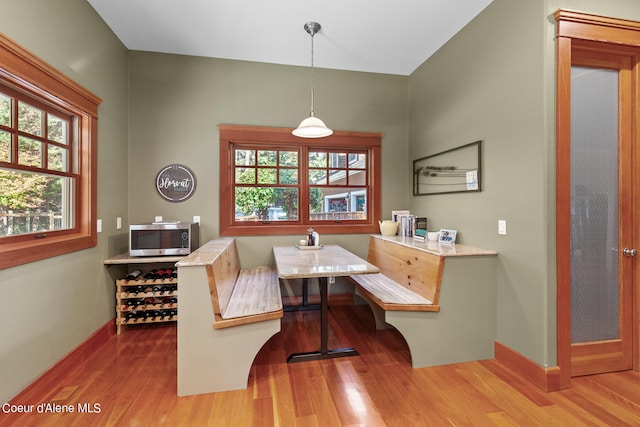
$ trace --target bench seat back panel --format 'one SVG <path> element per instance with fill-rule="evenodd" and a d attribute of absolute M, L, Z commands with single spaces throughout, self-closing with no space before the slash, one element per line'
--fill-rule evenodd
<path fill-rule="evenodd" d="M 438 304 L 440 285 L 444 264 L 444 257 L 435 255 L 386 240 L 371 237 L 368 252 L 368 262 L 378 266 L 383 274 L 416 293 L 421 295 L 435 305 Z"/>
<path fill-rule="evenodd" d="M 207 271 L 209 279 L 209 286 L 215 315 L 221 316 L 225 312 L 233 291 L 236 279 L 240 271 L 240 264 L 236 246 L 234 239 L 229 239 L 229 243 L 212 264 L 207 265 Z"/>

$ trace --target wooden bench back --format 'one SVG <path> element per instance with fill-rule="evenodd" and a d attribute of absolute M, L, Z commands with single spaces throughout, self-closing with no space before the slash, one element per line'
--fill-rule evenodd
<path fill-rule="evenodd" d="M 380 268 L 381 273 L 416 293 L 430 300 L 437 306 L 439 297 L 440 287 L 444 265 L 444 258 L 439 256 L 394 242 L 371 236 L 370 241 L 367 260 Z"/>
<path fill-rule="evenodd" d="M 210 291 L 215 316 L 219 318 L 226 309 L 234 288 L 236 280 L 240 271 L 240 264 L 235 239 L 224 239 L 226 244 L 214 262 L 206 265 Z"/>

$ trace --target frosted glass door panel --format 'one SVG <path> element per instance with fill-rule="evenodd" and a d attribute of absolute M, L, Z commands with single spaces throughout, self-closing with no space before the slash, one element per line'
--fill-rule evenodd
<path fill-rule="evenodd" d="M 576 343 L 620 338 L 619 314 L 618 233 L 619 228 L 618 215 L 618 71 L 574 66 L 571 75 L 571 342 Z"/>

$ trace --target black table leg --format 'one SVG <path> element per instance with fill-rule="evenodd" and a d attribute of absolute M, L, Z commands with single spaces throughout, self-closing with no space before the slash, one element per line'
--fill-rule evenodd
<path fill-rule="evenodd" d="M 303 297 L 302 305 L 290 305 L 284 306 L 284 312 L 300 311 L 313 310 L 317 310 L 321 309 L 321 304 L 308 304 L 308 279 L 303 277 L 302 290 L 302 299 Z"/>
<path fill-rule="evenodd" d="M 321 347 L 318 351 L 303 353 L 297 353 L 290 355 L 287 361 L 288 363 L 312 360 L 317 360 L 344 357 L 358 355 L 358 352 L 353 348 L 331 349 L 333 350 L 328 349 L 328 291 L 327 278 L 322 276 L 319 280 L 321 300 Z"/>

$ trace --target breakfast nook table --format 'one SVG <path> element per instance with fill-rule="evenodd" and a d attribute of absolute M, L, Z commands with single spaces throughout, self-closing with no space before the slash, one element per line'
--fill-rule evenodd
<path fill-rule="evenodd" d="M 336 245 L 306 247 L 288 246 L 273 247 L 273 251 L 278 275 L 281 279 L 304 279 L 317 278 L 319 283 L 321 303 L 321 344 L 319 350 L 305 353 L 296 353 L 289 356 L 286 362 L 294 362 L 335 358 L 357 355 L 357 351 L 352 348 L 328 349 L 328 285 L 329 279 L 335 280 L 336 277 L 378 273 L 379 268 L 341 247 Z"/>

